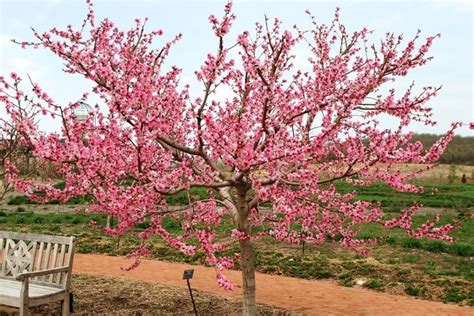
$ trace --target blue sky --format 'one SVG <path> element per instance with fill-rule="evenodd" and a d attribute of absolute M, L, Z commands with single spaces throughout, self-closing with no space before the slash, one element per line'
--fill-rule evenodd
<path fill-rule="evenodd" d="M 415 132 L 444 133 L 453 121 L 474 121 L 473 89 L 473 4 L 469 1 L 283 1 L 252 1 L 234 0 L 234 7 L 237 18 L 231 37 L 246 29 L 252 29 L 254 21 L 262 21 L 265 14 L 282 19 L 288 27 L 296 23 L 302 26 L 310 26 L 304 12 L 308 8 L 321 23 L 330 23 L 336 6 L 341 7 L 341 20 L 349 30 L 357 30 L 365 26 L 374 31 L 371 39 L 377 42 L 387 32 L 404 33 L 406 38 L 410 38 L 421 28 L 423 37 L 439 33 L 443 36 L 435 42 L 431 52 L 435 59 L 426 66 L 418 69 L 397 84 L 398 89 L 406 88 L 413 79 L 419 87 L 426 85 L 443 85 L 441 92 L 430 104 L 434 110 L 434 118 L 439 122 L 438 126 L 428 128 L 421 125 L 412 125 Z M 61 61 L 46 50 L 22 49 L 9 41 L 12 37 L 19 40 L 32 40 L 30 25 L 43 32 L 54 26 L 62 28 L 69 24 L 79 27 L 88 9 L 83 1 L 69 0 L 0 0 L 0 76 L 15 72 L 23 76 L 27 73 L 60 103 L 66 104 L 77 99 L 82 93 L 90 88 L 90 84 L 80 77 L 62 74 Z M 107 17 L 123 28 L 132 27 L 134 18 L 149 17 L 149 29 L 164 29 L 166 39 L 183 32 L 183 40 L 173 49 L 171 62 L 184 68 L 183 80 L 193 81 L 193 71 L 198 68 L 207 53 L 215 51 L 216 44 L 207 20 L 210 13 L 221 15 L 225 1 L 164 1 L 154 0 L 124 1 L 95 0 L 95 16 L 100 19 Z M 56 122 L 42 122 L 43 129 L 50 130 L 57 128 Z M 474 135 L 473 131 L 465 127 L 457 131 L 462 135 Z M 194 85 L 192 92 L 199 93 L 201 87 Z"/>

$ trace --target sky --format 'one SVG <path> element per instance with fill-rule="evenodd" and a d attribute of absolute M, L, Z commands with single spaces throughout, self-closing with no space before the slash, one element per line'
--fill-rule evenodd
<path fill-rule="evenodd" d="M 235 39 L 236 35 L 244 30 L 252 30 L 255 21 L 262 22 L 265 15 L 280 18 L 288 28 L 297 23 L 304 28 L 311 26 L 304 10 L 309 9 L 320 23 L 330 23 L 336 7 L 341 8 L 341 19 L 348 30 L 355 31 L 365 26 L 374 31 L 370 38 L 373 42 L 379 42 L 386 32 L 403 33 L 407 39 L 413 37 L 419 28 L 422 32 L 422 37 L 441 33 L 441 37 L 435 41 L 431 51 L 434 59 L 425 66 L 415 70 L 407 77 L 398 82 L 396 88 L 403 92 L 413 80 L 418 88 L 428 85 L 442 86 L 439 96 L 429 102 L 439 125 L 432 127 L 414 124 L 412 128 L 415 132 L 441 134 L 449 129 L 452 121 L 474 122 L 473 85 L 473 2 L 469 1 L 302 1 L 256 1 L 234 0 L 234 9 L 237 16 L 230 38 Z M 60 104 L 67 104 L 78 99 L 83 93 L 91 88 L 91 84 L 81 77 L 63 73 L 61 60 L 45 49 L 22 49 L 9 41 L 13 38 L 22 41 L 33 40 L 30 26 L 43 33 L 53 27 L 63 28 L 69 24 L 79 28 L 87 12 L 84 0 L 0 0 L 0 76 L 15 72 L 22 76 L 27 74 Z M 200 96 L 201 86 L 192 83 L 194 70 L 198 69 L 208 52 L 215 52 L 217 45 L 207 19 L 210 14 L 221 15 L 226 1 L 217 1 L 103 0 L 95 0 L 94 5 L 97 20 L 107 17 L 125 30 L 134 26 L 134 19 L 148 17 L 148 29 L 163 29 L 166 40 L 181 32 L 184 37 L 172 51 L 170 62 L 183 68 L 182 80 L 191 82 L 193 97 Z M 44 130 L 51 131 L 59 128 L 59 123 L 45 120 L 40 124 Z M 474 136 L 474 131 L 465 126 L 457 130 L 458 135 Z M 390 127 L 391 122 L 387 120 L 385 124 Z M 296 52 L 304 56 L 305 51 Z M 226 97 L 225 90 L 221 97 Z"/>

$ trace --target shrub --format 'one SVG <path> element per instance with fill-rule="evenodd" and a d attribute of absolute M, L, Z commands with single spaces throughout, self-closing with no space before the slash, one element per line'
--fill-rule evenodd
<path fill-rule="evenodd" d="M 29 199 L 27 196 L 22 195 L 20 196 L 11 197 L 7 203 L 9 205 L 16 205 L 33 204 L 37 204 L 37 203 Z"/>
<path fill-rule="evenodd" d="M 28 197 L 24 195 L 19 195 L 21 196 L 16 196 L 11 198 L 7 203 L 9 205 L 29 205 L 38 204 L 34 201 L 33 201 Z M 92 201 L 93 197 L 92 195 L 88 195 L 82 196 L 83 195 L 79 195 L 77 196 L 71 197 L 66 203 L 70 205 L 73 204 L 83 204 L 88 203 Z M 55 205 L 60 204 L 58 200 L 53 200 L 46 202 L 46 204 Z M 40 196 L 45 193 L 38 192 L 34 193 Z M 187 204 L 187 201 L 186 203 L 183 204 Z"/>
<path fill-rule="evenodd" d="M 449 252 L 459 256 L 468 257 L 474 256 L 474 245 L 470 244 L 462 243 L 455 243 L 449 246 L 450 251 Z"/>
<path fill-rule="evenodd" d="M 353 278 L 353 276 L 351 272 L 347 272 L 347 273 L 342 274 L 338 276 L 339 281 L 338 284 L 347 287 L 352 287 L 353 285 L 352 276 Z"/>
<path fill-rule="evenodd" d="M 80 218 L 76 217 L 72 220 L 72 224 L 78 224 L 82 223 L 82 220 Z"/>
<path fill-rule="evenodd" d="M 446 248 L 444 243 L 440 241 L 436 240 L 430 240 L 426 242 L 426 247 L 425 249 L 431 252 L 437 253 L 446 252 Z"/>
<path fill-rule="evenodd" d="M 406 286 L 404 291 L 405 291 L 406 294 L 413 296 L 418 296 L 418 295 L 420 291 L 420 289 L 416 287 L 409 285 L 407 286 Z"/>
<path fill-rule="evenodd" d="M 139 229 L 143 229 L 143 230 L 148 228 L 150 223 L 148 220 L 140 223 L 138 223 L 134 226 Z"/>
<path fill-rule="evenodd" d="M 168 229 L 166 230 L 176 231 L 181 229 L 181 225 L 179 221 L 167 217 L 163 219 L 162 224 L 163 228 Z"/>
<path fill-rule="evenodd" d="M 422 248 L 422 244 L 421 240 L 414 238 L 403 238 L 402 241 L 402 246 L 406 248 Z"/>
<path fill-rule="evenodd" d="M 451 184 L 455 182 L 458 178 L 456 174 L 456 165 L 450 165 L 449 168 L 449 173 L 447 178 L 449 183 Z"/>
<path fill-rule="evenodd" d="M 57 216 L 53 216 L 51 219 L 51 222 L 57 224 L 63 223 L 63 220 L 60 215 L 55 215 Z"/>
<path fill-rule="evenodd" d="M 17 217 L 16 220 L 16 224 L 25 224 L 26 222 L 26 221 L 25 217 L 21 216 L 19 217 Z"/>
<path fill-rule="evenodd" d="M 93 248 L 91 246 L 85 245 L 78 245 L 77 248 L 76 248 L 79 253 L 91 253 L 93 252 Z"/>
<path fill-rule="evenodd" d="M 33 222 L 37 224 L 41 224 L 45 222 L 44 218 L 40 216 L 36 216 L 33 220 Z"/>
<path fill-rule="evenodd" d="M 451 302 L 458 303 L 466 299 L 468 297 L 463 293 L 461 292 L 459 287 L 450 287 L 447 292 L 443 298 L 443 302 Z"/>
<path fill-rule="evenodd" d="M 372 279 L 370 280 L 364 284 L 364 288 L 365 287 L 372 289 L 379 289 L 383 287 L 384 287 L 385 283 L 380 280 L 374 279 Z"/>
<path fill-rule="evenodd" d="M 21 207 L 18 207 L 16 210 L 16 212 L 21 213 L 26 211 L 25 208 Z"/>

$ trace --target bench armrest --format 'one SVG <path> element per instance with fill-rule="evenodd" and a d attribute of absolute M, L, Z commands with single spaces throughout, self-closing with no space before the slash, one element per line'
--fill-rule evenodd
<path fill-rule="evenodd" d="M 22 281 L 28 278 L 47 275 L 52 274 L 63 272 L 68 272 L 70 268 L 69 266 L 63 266 L 61 267 L 60 267 L 48 269 L 22 273 L 17 275 L 16 278 L 17 280 Z"/>

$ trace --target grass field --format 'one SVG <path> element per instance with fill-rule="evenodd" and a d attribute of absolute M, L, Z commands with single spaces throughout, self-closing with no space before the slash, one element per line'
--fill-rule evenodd
<path fill-rule="evenodd" d="M 455 209 L 461 211 L 474 207 L 474 184 L 424 184 L 424 193 L 405 193 L 395 191 L 385 184 L 377 183 L 367 187 L 356 187 L 342 181 L 336 183 L 337 191 L 347 193 L 356 190 L 358 193 L 356 199 L 374 202 L 380 202 L 383 207 L 388 211 L 398 211 L 402 208 L 409 207 L 415 202 L 421 203 L 424 207 L 444 208 Z"/>
<path fill-rule="evenodd" d="M 452 165 L 448 164 L 438 164 L 433 168 L 423 173 L 417 177 L 417 180 L 421 182 L 440 183 L 448 183 L 448 176 Z M 471 184 L 474 180 L 474 165 L 455 165 L 455 174 L 457 178 L 456 183 L 460 183 L 460 179 L 464 173 L 468 178 L 471 178 Z M 420 164 L 399 164 L 394 167 L 394 170 L 399 170 L 402 172 L 419 170 L 419 169 L 424 167 L 426 165 Z"/>
<path fill-rule="evenodd" d="M 380 202 L 382 206 L 387 208 L 387 211 L 398 211 L 402 208 L 409 207 L 415 202 L 421 203 L 426 207 L 446 208 L 455 209 L 461 211 L 474 206 L 474 184 L 423 184 L 424 192 L 420 194 L 399 192 L 382 183 L 375 183 L 368 187 L 351 185 L 344 181 L 334 182 L 338 191 L 342 193 L 348 193 L 355 190 L 358 192 L 356 199 L 374 202 Z M 26 205 L 37 204 L 24 195 L 17 195 L 10 198 L 7 202 L 8 205 Z M 167 198 L 169 205 L 188 205 L 188 199 L 185 191 L 181 193 Z M 208 198 L 206 188 L 192 188 L 189 193 L 199 199 L 204 199 Z M 91 200 L 91 197 L 78 196 L 69 200 L 67 204 L 73 205 L 86 203 Z M 58 204 L 58 201 L 52 201 L 48 204 Z"/>

